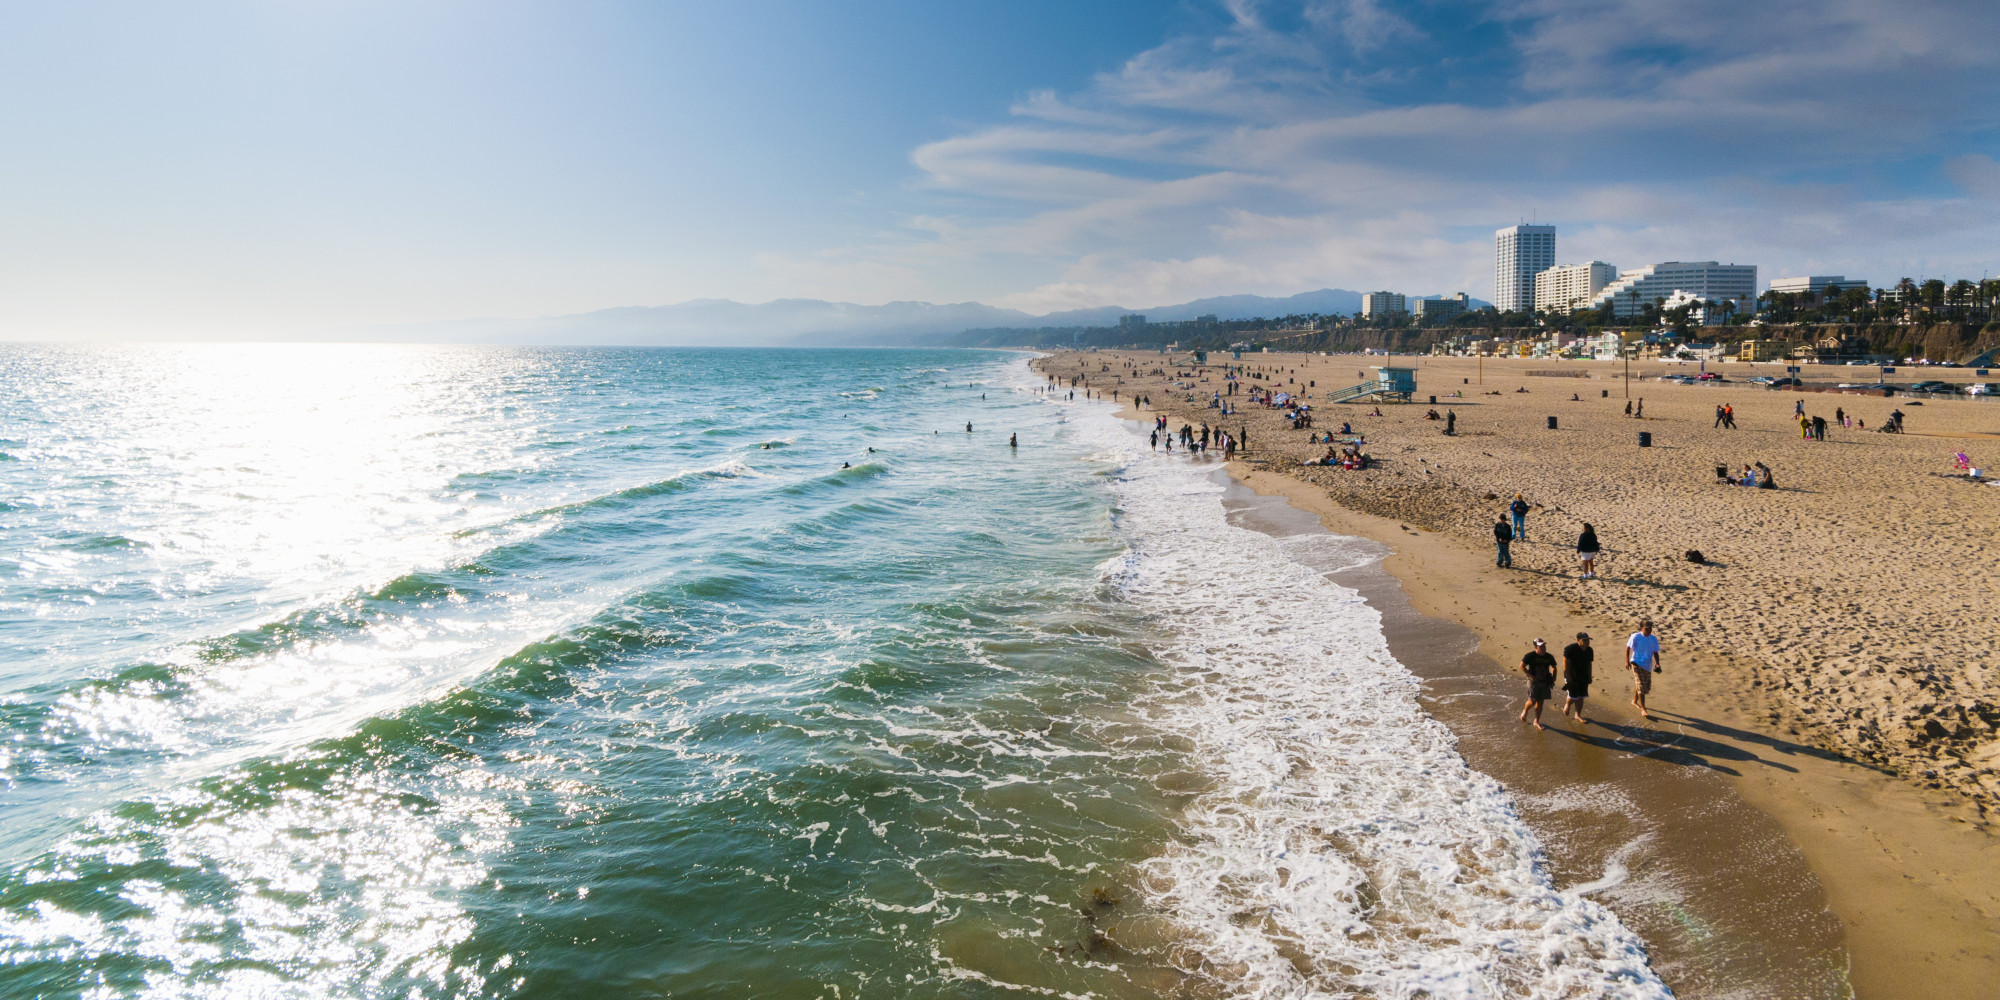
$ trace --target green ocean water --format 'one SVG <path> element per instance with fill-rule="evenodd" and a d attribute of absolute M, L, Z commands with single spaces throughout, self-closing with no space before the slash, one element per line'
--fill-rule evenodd
<path fill-rule="evenodd" d="M 1265 608 L 1258 586 L 1312 595 L 1321 575 L 1221 520 L 1211 465 L 1156 455 L 1104 405 L 1039 380 L 1010 352 L 188 346 L 6 347 L 0 358 L 0 858 L 0 997 L 622 997 L 1662 995 L 1637 942 L 1599 907 L 1549 890 L 1532 839 L 1494 785 L 1458 762 L 1352 592 Z M 1260 674 L 1304 656 L 1313 671 Z M 1550 949 L 1578 955 L 1548 974 Z"/>

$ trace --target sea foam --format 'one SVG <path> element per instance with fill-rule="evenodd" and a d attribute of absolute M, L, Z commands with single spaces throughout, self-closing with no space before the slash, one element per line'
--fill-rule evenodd
<path fill-rule="evenodd" d="M 1389 651 L 1378 613 L 1358 595 L 1291 557 L 1281 540 L 1227 523 L 1214 464 L 1147 453 L 1142 440 L 1107 412 L 1093 421 L 1098 457 L 1123 461 L 1114 485 L 1117 524 L 1129 550 L 1101 568 L 1110 587 L 1159 621 L 1164 639 L 1154 653 L 1178 679 L 1143 705 L 1154 723 L 1180 736 L 1212 782 L 1184 811 L 1181 843 L 1143 866 L 1151 902 L 1177 922 L 1188 943 L 1175 964 L 1232 991 L 1263 997 L 1671 997 L 1649 965 L 1642 941 L 1608 910 L 1579 893 L 1556 891 L 1542 864 L 1540 846 L 1502 787 L 1458 756 L 1453 735 L 1419 706 L 1417 680 Z"/>

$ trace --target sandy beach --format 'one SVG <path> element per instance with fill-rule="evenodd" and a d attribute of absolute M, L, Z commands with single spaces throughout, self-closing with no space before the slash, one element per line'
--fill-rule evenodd
<path fill-rule="evenodd" d="M 1558 646 L 1581 627 L 1600 648 L 1593 728 L 1564 735 L 1551 706 L 1549 734 L 1511 729 L 1513 707 L 1444 699 L 1429 707 L 1460 734 L 1468 760 L 1517 789 L 1535 785 L 1536 768 L 1635 756 L 1719 776 L 1799 852 L 1840 931 L 1858 996 L 1977 995 L 1999 974 L 2000 850 L 1991 822 L 2000 794 L 1993 574 L 1999 560 L 1981 536 L 2000 511 L 2000 491 L 1951 474 L 1951 453 L 1963 449 L 1978 462 L 2000 456 L 2000 403 L 1767 390 L 1739 381 L 1783 366 L 1721 366 L 1729 384 L 1690 386 L 1634 378 L 1629 416 L 1622 367 L 1609 363 L 1420 358 L 1416 405 L 1318 404 L 1309 431 L 1237 395 L 1240 412 L 1223 419 L 1207 402 L 1224 384 L 1219 366 L 1200 375 L 1157 354 L 1101 352 L 1044 358 L 1037 367 L 1084 391 L 1146 396 L 1174 425 L 1224 425 L 1252 446 L 1230 471 L 1248 486 L 1316 514 L 1328 529 L 1388 544 L 1385 562 L 1416 613 L 1470 630 L 1481 670 L 1505 678 L 1536 635 Z M 1261 354 L 1242 359 L 1255 385 L 1315 395 L 1354 383 L 1382 359 Z M 1624 638 L 1642 616 L 1658 623 L 1665 657 L 1646 723 L 1625 702 L 1632 687 L 1619 662 Z M 1376 462 L 1362 473 L 1302 464 L 1327 450 L 1307 440 L 1347 422 Z M 1717 838 L 1709 830 L 1667 829 L 1659 865 L 1696 853 L 1752 854 L 1755 837 Z M 1533 506 L 1511 570 L 1495 568 L 1490 526 L 1517 491 Z M 1742 870 L 1732 855 L 1737 891 L 1753 901 L 1798 901 L 1781 869 Z M 1802 399 L 1807 415 L 1855 414 L 1869 429 L 1834 427 L 1826 441 L 1802 441 L 1792 409 Z M 1777 491 L 1717 484 L 1714 468 L 1762 461 L 1776 473 Z M 1605 548 L 1597 580 L 1580 579 L 1573 544 L 1583 522 L 1594 523 Z M 1455 685 L 1456 664 L 1410 665 L 1432 685 Z M 1660 775 L 1644 767 L 1621 771 L 1623 784 L 1647 792 Z M 1907 416 L 1902 436 L 1874 431 L 1899 407 Z M 1713 427 L 1715 407 L 1733 405 L 1738 429 Z M 1650 362 L 1632 366 L 1636 377 L 1692 369 Z M 1456 413 L 1456 436 L 1424 415 Z M 1557 765 L 1549 739 L 1566 746 Z"/>

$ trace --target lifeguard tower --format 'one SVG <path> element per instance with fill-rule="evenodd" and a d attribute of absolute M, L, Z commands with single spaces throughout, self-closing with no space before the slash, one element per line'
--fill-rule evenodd
<path fill-rule="evenodd" d="M 1377 366 L 1377 380 L 1329 392 L 1321 398 L 1325 402 L 1410 402 L 1416 390 L 1415 369 L 1407 367 Z"/>

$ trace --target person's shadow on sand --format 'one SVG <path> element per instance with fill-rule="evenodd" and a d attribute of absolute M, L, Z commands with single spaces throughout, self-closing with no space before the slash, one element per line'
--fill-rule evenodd
<path fill-rule="evenodd" d="M 1806 756 L 1828 761 L 1857 765 L 1885 774 L 1894 772 L 1841 753 L 1790 741 L 1753 731 L 1744 730 L 1685 714 L 1653 709 L 1653 715 L 1667 718 L 1708 734 L 1767 747 L 1781 754 Z"/>
<path fill-rule="evenodd" d="M 1767 760 L 1741 748 L 1683 731 L 1675 733 L 1643 725 L 1623 725 L 1592 719 L 1587 724 L 1605 729 L 1607 735 L 1598 735 L 1557 725 L 1547 731 L 1613 752 L 1642 757 L 1680 766 L 1701 767 L 1739 777 L 1740 771 L 1721 762 L 1757 763 L 1789 772 L 1796 772 L 1796 768 L 1781 762 Z"/>

